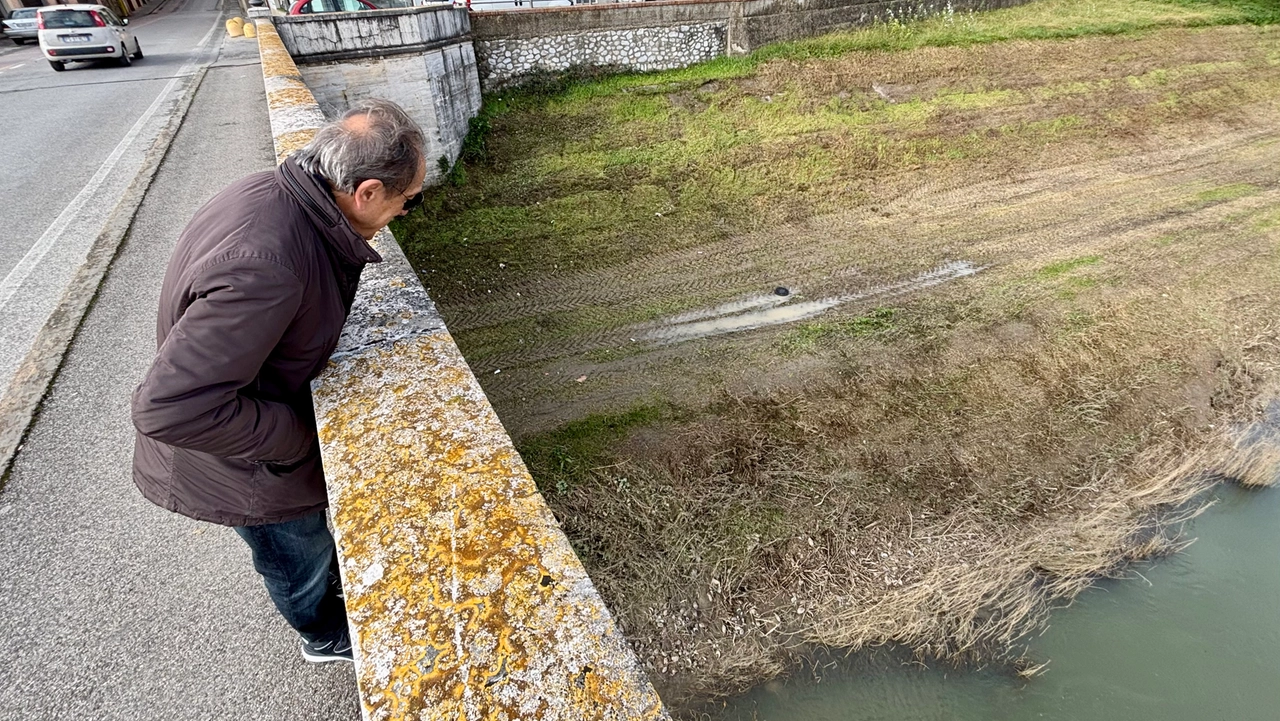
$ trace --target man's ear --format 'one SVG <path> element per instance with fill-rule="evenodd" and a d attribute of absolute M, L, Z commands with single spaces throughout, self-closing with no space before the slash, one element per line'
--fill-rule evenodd
<path fill-rule="evenodd" d="M 383 181 L 376 179 L 367 179 L 359 184 L 355 189 L 353 196 L 357 203 L 362 205 L 374 201 L 380 197 L 384 186 Z"/>

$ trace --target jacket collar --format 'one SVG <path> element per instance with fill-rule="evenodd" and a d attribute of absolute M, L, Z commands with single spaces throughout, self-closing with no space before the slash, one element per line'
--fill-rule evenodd
<path fill-rule="evenodd" d="M 276 171 L 277 182 L 297 200 L 328 245 L 343 261 L 355 266 L 379 262 L 384 260 L 370 244 L 353 229 L 336 204 L 325 182 L 306 172 L 290 157 L 278 166 Z"/>

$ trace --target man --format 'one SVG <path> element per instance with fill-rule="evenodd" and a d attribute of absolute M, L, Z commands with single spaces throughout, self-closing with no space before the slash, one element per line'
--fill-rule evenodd
<path fill-rule="evenodd" d="M 362 102 L 273 171 L 254 174 L 226 188 L 196 213 L 177 243 L 162 286 L 157 332 L 158 356 L 133 396 L 132 415 L 136 430 L 134 481 L 145 497 L 164 508 L 195 519 L 234 527 L 251 549 L 254 563 L 281 615 L 300 633 L 303 659 L 317 663 L 352 659 L 334 543 L 326 524 L 327 501 L 310 388 L 336 346 L 364 264 L 382 260 L 368 242 L 389 221 L 419 203 L 426 169 L 422 131 L 396 104 L 381 100 Z"/>

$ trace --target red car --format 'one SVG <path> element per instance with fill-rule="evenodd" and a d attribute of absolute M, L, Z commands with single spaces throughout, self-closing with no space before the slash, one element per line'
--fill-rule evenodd
<path fill-rule="evenodd" d="M 291 6 L 289 14 L 294 15 L 336 12 L 350 12 L 380 9 L 366 0 L 299 0 Z"/>

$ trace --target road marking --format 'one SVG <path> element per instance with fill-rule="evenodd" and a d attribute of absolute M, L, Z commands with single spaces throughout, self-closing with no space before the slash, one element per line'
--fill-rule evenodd
<path fill-rule="evenodd" d="M 18 63 L 13 65 L 7 66 L 0 68 L 0 73 L 8 70 L 15 69 L 21 67 L 25 65 L 25 63 Z"/>
<path fill-rule="evenodd" d="M 216 20 L 204 37 L 197 45 L 190 61 L 180 68 L 177 74 L 162 90 L 150 106 L 113 150 L 91 179 L 64 209 L 13 269 L 0 282 L 0 307 L 7 305 L 20 286 L 32 273 L 66 230 L 73 219 L 106 181 L 120 159 L 147 124 L 169 98 L 170 93 L 181 79 L 190 75 L 199 64 L 198 60 L 205 46 L 221 23 Z"/>

